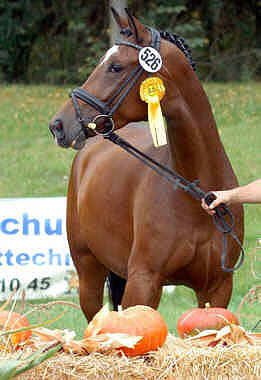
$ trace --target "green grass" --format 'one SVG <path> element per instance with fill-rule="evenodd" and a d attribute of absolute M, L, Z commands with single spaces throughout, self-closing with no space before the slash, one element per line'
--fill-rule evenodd
<path fill-rule="evenodd" d="M 70 87 L 32 86 L 0 86 L 0 102 L 1 106 L 0 121 L 1 154 L 0 167 L 0 197 L 18 197 L 65 196 L 66 192 L 71 165 L 75 152 L 71 150 L 63 150 L 55 145 L 48 130 L 48 123 L 68 98 Z M 261 103 L 261 83 L 250 82 L 245 84 L 232 83 L 228 84 L 207 84 L 205 88 L 209 96 L 223 143 L 241 184 L 245 184 L 252 180 L 260 177 L 261 157 L 260 153 L 261 131 L 260 125 Z M 261 238 L 261 205 L 247 205 L 245 209 L 245 219 L 246 235 L 244 244 L 246 252 L 246 261 L 239 271 L 235 273 L 234 288 L 229 308 L 235 313 L 243 297 L 252 286 L 261 285 L 261 248 L 255 260 L 253 254 L 257 238 Z M 177 320 L 181 313 L 190 308 L 196 306 L 196 298 L 190 289 L 183 287 L 177 287 L 172 295 L 164 294 L 161 301 L 159 309 L 166 321 L 170 330 L 174 333 Z M 60 328 L 74 329 L 80 338 L 85 326 L 85 321 L 81 312 L 71 307 L 58 306 L 42 314 L 44 319 L 58 315 L 62 310 L 67 309 L 66 314 L 57 322 L 53 326 Z M 252 328 L 261 317 L 261 303 L 256 301 L 252 304 L 245 304 L 242 309 L 241 323 L 248 329 Z M 31 321 L 39 321 L 39 305 L 36 312 L 30 315 Z M 251 270 L 251 263 L 254 267 L 256 275 L 260 277 L 256 279 Z M 32 305 L 37 305 L 43 301 L 33 301 Z M 71 301 L 78 302 L 77 296 Z"/>
<path fill-rule="evenodd" d="M 0 88 L 1 113 L 0 117 L 1 123 L 0 131 L 1 141 L 1 158 L 0 197 L 9 197 L 54 196 L 66 195 L 66 190 L 72 159 L 75 153 L 71 150 L 58 149 L 53 142 L 51 135 L 48 129 L 48 125 L 51 119 L 68 97 L 69 88 L 58 88 L 43 86 L 32 86 L 28 87 L 20 86 L 9 86 Z"/>

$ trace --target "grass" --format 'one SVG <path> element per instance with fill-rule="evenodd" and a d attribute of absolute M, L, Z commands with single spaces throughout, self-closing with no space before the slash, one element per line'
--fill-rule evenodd
<path fill-rule="evenodd" d="M 1 154 L 0 167 L 0 197 L 24 197 L 65 196 L 71 165 L 75 152 L 71 150 L 63 150 L 55 145 L 48 130 L 48 123 L 68 98 L 70 87 L 32 86 L 13 85 L 0 87 L 0 102 L 1 106 L 0 121 Z M 261 131 L 258 117 L 261 113 L 261 83 L 250 82 L 243 84 L 236 83 L 224 84 L 207 84 L 205 88 L 209 96 L 214 112 L 220 134 L 241 185 L 260 177 L 261 158 L 260 151 Z M 246 252 L 246 261 L 239 271 L 235 273 L 234 289 L 229 308 L 235 313 L 243 297 L 252 286 L 260 285 L 261 271 L 261 256 L 257 256 L 254 263 L 252 254 L 257 244 L 257 238 L 261 238 L 261 210 L 260 205 L 246 205 L 245 210 L 245 217 L 246 235 L 244 244 Z M 161 301 L 159 309 L 166 321 L 170 330 L 174 332 L 178 317 L 186 310 L 196 305 L 196 298 L 190 289 L 183 287 L 177 287 L 172 295 L 164 294 Z M 79 338 L 82 334 L 86 323 L 81 312 L 68 307 L 68 311 L 54 326 L 61 328 L 75 329 Z M 261 317 L 261 302 L 256 301 L 252 304 L 245 304 L 242 309 L 241 324 L 250 330 Z M 42 314 L 45 319 L 59 314 L 65 307 L 57 306 L 47 312 Z M 30 315 L 32 322 L 39 319 L 39 312 L 42 308 L 40 300 L 31 302 L 38 311 Z M 255 271 L 259 278 L 255 278 L 251 270 L 251 262 L 255 264 Z M 77 295 L 70 300 L 78 303 Z"/>

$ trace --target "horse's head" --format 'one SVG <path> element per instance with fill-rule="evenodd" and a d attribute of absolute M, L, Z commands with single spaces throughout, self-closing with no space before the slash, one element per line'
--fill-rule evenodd
<path fill-rule="evenodd" d="M 65 148 L 72 147 L 76 149 L 81 149 L 86 139 L 96 134 L 89 126 L 96 124 L 96 133 L 100 131 L 102 133 L 110 132 L 113 128 L 118 129 L 132 121 L 147 120 L 147 105 L 140 99 L 139 92 L 139 87 L 141 82 L 146 76 L 146 68 L 141 65 L 139 56 L 143 47 L 152 46 L 155 50 L 159 50 L 160 46 L 160 36 L 158 32 L 144 26 L 126 10 L 127 18 L 123 18 L 112 8 L 113 15 L 119 27 L 123 40 L 111 47 L 101 59 L 98 65 L 83 86 L 72 91 L 70 98 L 50 123 L 50 129 L 58 145 Z M 158 62 L 153 61 L 153 56 L 147 56 L 156 67 Z M 144 60 L 146 57 L 146 52 L 144 52 Z"/>

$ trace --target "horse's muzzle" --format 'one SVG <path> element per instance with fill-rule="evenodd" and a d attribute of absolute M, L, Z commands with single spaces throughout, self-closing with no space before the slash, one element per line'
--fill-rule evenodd
<path fill-rule="evenodd" d="M 60 119 L 56 119 L 50 123 L 49 128 L 50 131 L 55 139 L 57 143 L 61 141 L 65 140 L 65 134 L 62 121 Z"/>

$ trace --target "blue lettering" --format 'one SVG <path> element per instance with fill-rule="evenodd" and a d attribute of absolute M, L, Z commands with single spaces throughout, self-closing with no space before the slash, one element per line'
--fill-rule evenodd
<path fill-rule="evenodd" d="M 27 213 L 23 214 L 23 233 L 24 235 L 28 235 L 29 233 L 29 224 L 33 224 L 34 228 L 34 233 L 35 235 L 39 235 L 40 233 L 40 224 L 38 220 L 36 219 L 29 219 Z"/>
<path fill-rule="evenodd" d="M 43 260 L 39 262 L 38 263 L 38 259 L 39 257 L 44 258 L 44 254 L 42 253 L 36 253 L 36 254 L 32 256 L 32 260 L 33 264 L 38 265 L 44 265 L 45 263 L 45 261 Z"/>
<path fill-rule="evenodd" d="M 54 265 L 54 258 L 58 259 L 57 260 L 57 264 L 55 264 L 61 266 L 62 264 L 61 259 L 61 255 L 58 253 L 54 254 L 53 251 L 53 249 L 49 249 L 49 263 L 50 265 Z"/>
<path fill-rule="evenodd" d="M 64 266 L 68 267 L 72 265 L 72 261 L 70 253 L 62 253 L 56 252 L 51 248 L 46 252 L 29 253 L 23 252 L 14 252 L 10 249 L 4 252 L 0 252 L 0 267 L 5 266 L 15 266 L 13 265 L 25 266 L 31 263 L 38 266 L 48 265 L 53 266 Z"/>
<path fill-rule="evenodd" d="M 2 221 L 0 225 L 1 227 L 2 232 L 9 235 L 17 234 L 18 232 L 18 228 L 14 228 L 13 226 L 13 229 L 8 228 L 8 224 L 11 225 L 11 224 L 18 225 L 18 221 L 15 219 L 11 218 L 7 218 Z"/>
<path fill-rule="evenodd" d="M 70 266 L 71 264 L 71 257 L 69 253 L 68 252 L 65 256 L 65 264 L 66 266 Z"/>
<path fill-rule="evenodd" d="M 7 265 L 11 266 L 14 265 L 11 261 L 11 258 L 14 256 L 11 250 L 9 249 L 6 253 L 5 255 L 7 260 Z"/>
<path fill-rule="evenodd" d="M 45 230 L 46 234 L 51 235 L 53 234 L 62 235 L 62 219 L 56 219 L 56 225 L 55 230 L 52 229 L 50 223 L 50 219 L 46 219 L 45 222 Z"/>
<path fill-rule="evenodd" d="M 30 256 L 26 253 L 21 253 L 17 255 L 16 258 L 16 263 L 20 265 L 27 265 L 30 259 Z"/>

